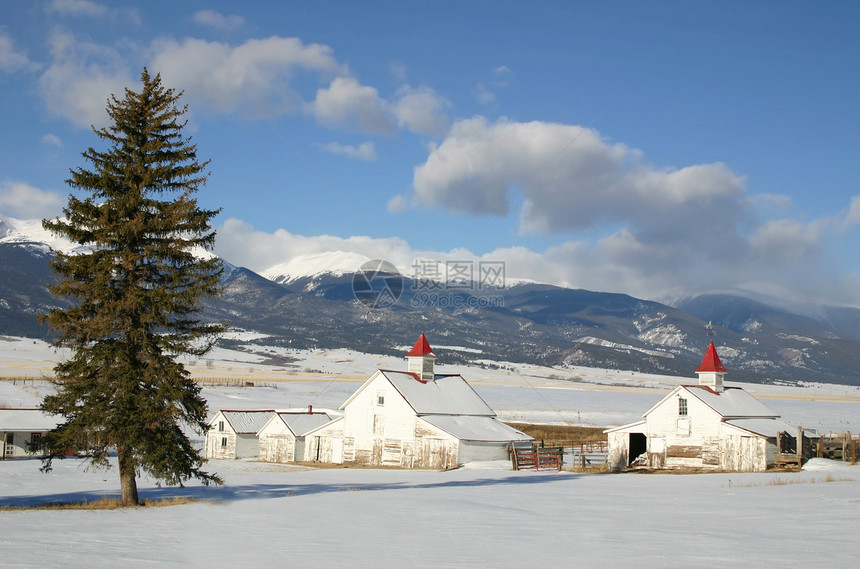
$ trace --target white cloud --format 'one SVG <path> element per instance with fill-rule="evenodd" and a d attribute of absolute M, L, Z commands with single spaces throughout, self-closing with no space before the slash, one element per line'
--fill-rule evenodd
<path fill-rule="evenodd" d="M 0 183 L 0 212 L 7 216 L 22 219 L 29 219 L 55 217 L 61 213 L 67 199 L 55 192 L 45 191 L 25 183 L 8 181 Z"/>
<path fill-rule="evenodd" d="M 297 256 L 337 251 L 352 252 L 364 255 L 372 259 L 386 259 L 401 268 L 409 266 L 413 259 L 413 251 L 406 242 L 397 237 L 385 238 L 376 238 L 365 236 L 342 237 L 329 235 L 309 236 L 298 235 L 282 229 L 269 233 L 259 231 L 249 224 L 241 220 L 230 218 L 218 230 L 215 252 L 229 262 L 261 272 L 272 266 L 289 261 Z"/>
<path fill-rule="evenodd" d="M 0 71 L 11 73 L 22 70 L 33 70 L 39 67 L 37 63 L 31 61 L 23 52 L 17 51 L 14 47 L 12 39 L 4 34 L 0 34 Z"/>
<path fill-rule="evenodd" d="M 597 291 L 625 293 L 641 298 L 654 298 L 734 288 L 743 288 L 792 300 L 824 299 L 830 302 L 859 302 L 860 298 L 855 288 L 848 286 L 857 279 L 834 280 L 815 251 L 820 246 L 821 224 L 773 223 L 763 227 L 749 245 L 730 262 L 715 262 L 707 257 L 688 257 L 682 260 L 672 259 L 673 251 L 662 251 L 662 263 L 652 263 L 655 252 L 650 244 L 641 240 L 630 230 L 624 229 L 596 242 L 569 240 L 539 252 L 522 246 L 498 248 L 480 256 L 466 249 L 443 251 L 416 249 L 401 238 L 343 237 L 328 235 L 307 236 L 294 234 L 282 229 L 269 233 L 259 231 L 241 220 L 229 219 L 218 230 L 217 253 L 229 262 L 261 272 L 299 256 L 339 251 L 392 262 L 404 274 L 413 275 L 416 259 L 477 262 L 481 261 L 504 262 L 506 280 L 527 279 L 545 283 Z M 397 196 L 389 202 L 389 210 L 407 205 L 406 197 Z M 646 262 L 638 262 L 641 254 Z"/>
<path fill-rule="evenodd" d="M 223 30 L 231 30 L 240 27 L 244 24 L 244 17 L 237 15 L 224 15 L 213 10 L 201 10 L 194 13 L 192 18 L 194 22 L 204 25 Z"/>
<path fill-rule="evenodd" d="M 395 62 L 390 65 L 390 70 L 391 74 L 397 81 L 401 83 L 406 83 L 408 74 L 407 72 L 407 68 L 404 63 L 399 62 Z"/>
<path fill-rule="evenodd" d="M 537 122 L 521 123 L 503 120 L 493 123 L 478 117 L 456 122 L 443 142 L 431 148 L 426 162 L 415 169 L 413 183 L 416 202 L 468 215 L 505 216 L 518 202 L 520 231 L 527 233 L 559 233 L 586 232 L 583 241 L 570 241 L 541 253 L 517 251 L 517 260 L 551 275 L 550 282 L 654 297 L 672 291 L 710 290 L 744 284 L 756 289 L 776 283 L 788 291 L 823 290 L 831 286 L 817 275 L 833 274 L 825 269 L 825 230 L 833 220 L 823 219 L 804 224 L 790 219 L 775 219 L 762 223 L 755 218 L 756 208 L 790 207 L 790 201 L 778 196 L 751 197 L 746 193 L 745 180 L 720 163 L 660 169 L 645 163 L 640 151 L 604 139 L 594 130 L 577 126 Z M 860 197 L 856 198 L 845 219 L 860 221 Z"/>
<path fill-rule="evenodd" d="M 327 88 L 318 90 L 315 100 L 309 107 L 311 112 L 321 124 L 331 128 L 344 128 L 364 133 L 389 135 L 394 133 L 396 124 L 389 104 L 381 98 L 374 87 L 362 85 L 353 77 L 336 77 Z"/>
<path fill-rule="evenodd" d="M 408 199 L 404 196 L 400 195 L 396 195 L 389 200 L 387 204 L 387 211 L 394 214 L 401 213 L 407 209 L 408 205 Z"/>
<path fill-rule="evenodd" d="M 104 5 L 88 0 L 53 0 L 46 8 L 48 12 L 74 16 L 102 16 L 107 13 L 107 9 Z"/>
<path fill-rule="evenodd" d="M 743 216 L 745 194 L 742 180 L 721 164 L 696 165 L 676 170 L 657 170 L 641 162 L 640 153 L 621 144 L 607 142 L 594 130 L 578 126 L 539 122 L 521 123 L 501 120 L 491 125 L 483 116 L 456 122 L 444 141 L 432 150 L 425 163 L 416 168 L 413 182 L 417 200 L 428 205 L 439 206 L 455 212 L 477 215 L 505 215 L 510 207 L 509 192 L 522 193 L 524 204 L 520 214 L 522 230 L 526 232 L 555 232 L 586 229 L 608 223 L 631 222 L 656 237 L 680 225 L 715 229 L 714 217 L 729 215 L 731 224 Z"/>
<path fill-rule="evenodd" d="M 342 145 L 336 142 L 316 145 L 321 149 L 327 152 L 338 155 L 343 155 L 355 159 L 365 161 L 375 161 L 377 158 L 375 147 L 373 143 L 368 141 L 357 145 Z"/>
<path fill-rule="evenodd" d="M 113 47 L 80 40 L 70 33 L 55 32 L 51 38 L 53 61 L 40 79 L 39 88 L 49 110 L 82 126 L 103 126 L 106 121 L 105 104 L 111 94 L 121 94 L 124 88 L 133 86 L 130 76 L 131 61 L 138 57 L 150 59 L 148 67 L 152 73 L 160 73 L 166 85 L 184 93 L 185 100 L 195 112 L 234 113 L 254 118 L 263 118 L 306 111 L 325 127 L 379 135 L 392 135 L 401 127 L 421 134 L 440 135 L 447 129 L 448 119 L 444 111 L 448 102 L 429 87 L 413 88 L 405 85 L 394 94 L 393 102 L 386 101 L 374 87 L 362 84 L 349 74 L 348 68 L 337 61 L 330 47 L 320 44 L 305 44 L 298 38 L 273 37 L 248 40 L 238 46 L 195 38 L 176 39 L 165 37 L 154 40 L 144 55 L 134 52 L 132 43 Z M 312 101 L 306 102 L 307 81 L 300 74 L 311 74 L 311 82 L 325 81 L 328 85 L 316 90 Z M 363 160 L 372 159 L 371 147 L 362 146 L 355 149 L 341 148 L 341 152 Z M 197 14 L 203 21 L 218 22 L 220 15 L 209 10 Z M 9 55 L 9 65 L 20 65 L 23 60 Z M 6 53 L 15 54 L 7 40 Z M 4 45 L 0 35 L 0 64 Z"/>
<path fill-rule="evenodd" d="M 779 264 L 793 266 L 814 260 L 819 257 L 822 241 L 823 221 L 804 224 L 793 220 L 781 219 L 767 222 L 756 230 L 750 239 L 754 255 L 771 266 Z"/>
<path fill-rule="evenodd" d="M 413 88 L 405 85 L 399 89 L 395 96 L 394 111 L 400 125 L 416 133 L 427 135 L 441 136 L 446 132 L 449 122 L 444 110 L 449 103 L 431 88 L 427 87 Z"/>
<path fill-rule="evenodd" d="M 474 95 L 477 102 L 482 105 L 491 105 L 497 102 L 496 94 L 490 90 L 483 82 L 479 82 L 474 89 Z"/>
<path fill-rule="evenodd" d="M 169 37 L 154 42 L 151 69 L 161 73 L 166 83 L 184 91 L 190 101 L 218 112 L 234 112 L 255 117 L 267 117 L 296 111 L 301 103 L 301 98 L 291 85 L 291 79 L 295 73 L 302 71 L 327 74 L 341 73 L 345 70 L 334 58 L 328 46 L 317 44 L 305 44 L 298 38 L 269 37 L 265 39 L 253 39 L 235 47 L 222 43 L 189 38 L 179 42 Z"/>
<path fill-rule="evenodd" d="M 43 136 L 41 140 L 44 145 L 59 148 L 63 147 L 62 141 L 59 136 L 51 133 L 48 133 Z"/>
<path fill-rule="evenodd" d="M 110 94 L 121 96 L 125 87 L 130 87 L 134 84 L 128 71 L 126 58 L 115 48 L 78 40 L 69 33 L 55 33 L 51 37 L 52 62 L 40 78 L 39 91 L 50 111 L 69 120 L 82 127 L 106 125 L 108 118 L 105 110 Z"/>
<path fill-rule="evenodd" d="M 794 204 L 790 196 L 778 194 L 758 194 L 750 197 L 753 204 L 758 208 L 768 213 L 772 212 L 783 213 L 792 209 Z"/>
<path fill-rule="evenodd" d="M 860 224 L 860 194 L 852 198 L 845 220 L 846 224 Z"/>

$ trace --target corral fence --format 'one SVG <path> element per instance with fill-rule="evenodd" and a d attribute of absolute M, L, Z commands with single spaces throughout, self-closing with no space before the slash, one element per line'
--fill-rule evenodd
<path fill-rule="evenodd" d="M 513 470 L 533 470 L 537 471 L 546 470 L 561 470 L 562 464 L 562 448 L 536 447 L 530 448 L 514 448 L 511 455 Z"/>
<path fill-rule="evenodd" d="M 838 433 L 822 434 L 817 441 L 813 441 L 813 445 L 816 457 L 838 460 L 855 464 L 860 453 L 860 436 L 851 434 L 849 431 L 842 433 Z"/>
<path fill-rule="evenodd" d="M 548 443 L 544 440 L 533 444 L 531 448 L 514 448 L 511 452 L 512 467 L 516 470 L 561 470 L 564 466 L 573 469 L 605 468 L 608 458 L 607 441 L 553 441 Z"/>
<path fill-rule="evenodd" d="M 248 381 L 248 380 L 241 378 L 206 377 L 205 377 L 198 377 L 193 380 L 198 384 L 205 387 L 236 387 L 261 388 L 261 387 L 278 389 L 278 384 L 271 382 Z"/>

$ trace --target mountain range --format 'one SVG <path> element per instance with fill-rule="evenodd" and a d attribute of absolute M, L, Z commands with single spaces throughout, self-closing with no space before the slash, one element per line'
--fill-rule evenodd
<path fill-rule="evenodd" d="M 525 281 L 488 284 L 461 278 L 445 281 L 405 277 L 390 265 L 374 263 L 354 253 L 335 252 L 295 259 L 259 273 L 225 263 L 222 295 L 207 302 L 203 317 L 266 336 L 255 341 L 220 340 L 225 346 L 266 353 L 265 346 L 317 349 L 347 348 L 371 353 L 398 355 L 423 331 L 448 362 L 487 367 L 526 363 L 554 366 L 585 366 L 692 377 L 712 334 L 731 379 L 760 382 L 811 381 L 859 385 L 860 377 L 860 310 L 851 307 L 811 306 L 797 307 L 736 292 L 704 294 L 662 303 L 620 294 L 589 291 Z M 37 322 L 36 315 L 63 303 L 51 296 L 45 285 L 54 278 L 49 265 L 52 249 L 73 250 L 70 244 L 50 239 L 37 222 L 0 218 L 0 334 L 50 339 L 52 332 Z"/>

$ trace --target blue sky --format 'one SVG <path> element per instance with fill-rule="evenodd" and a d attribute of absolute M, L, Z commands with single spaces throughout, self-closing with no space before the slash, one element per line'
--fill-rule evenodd
<path fill-rule="evenodd" d="M 303 255 L 341 250 L 389 260 L 406 272 L 416 259 L 505 261 L 507 276 L 651 298 L 737 288 L 802 300 L 817 300 L 860 305 L 856 243 L 860 218 L 860 149 L 858 4 L 851 2 L 719 2 L 369 2 L 98 2 L 87 0 L 12 1 L 5 3 L 0 28 L 0 133 L 0 215 L 24 219 L 58 216 L 69 192 L 64 182 L 86 148 L 100 145 L 88 125 L 104 125 L 106 97 L 137 84 L 143 66 L 161 74 L 166 85 L 183 91 L 192 135 L 201 159 L 211 159 L 209 184 L 197 196 L 204 207 L 221 208 L 217 252 L 230 262 L 260 271 Z"/>

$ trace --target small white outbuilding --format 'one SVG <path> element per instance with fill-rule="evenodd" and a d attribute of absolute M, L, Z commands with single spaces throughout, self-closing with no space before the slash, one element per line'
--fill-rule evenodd
<path fill-rule="evenodd" d="M 433 372 L 436 355 L 423 333 L 407 356 L 408 371 L 378 370 L 340 407 L 343 416 L 305 435 L 305 459 L 331 463 L 386 465 L 410 468 L 447 469 L 470 462 L 507 459 L 510 445 L 531 443 L 531 437 L 497 420 L 494 412 L 460 374 L 444 375 Z"/>
<path fill-rule="evenodd" d="M 257 457 L 259 452 L 259 441 L 257 433 L 270 418 L 275 414 L 275 410 L 219 410 L 209 422 L 209 429 L 206 434 L 205 443 L 205 456 L 209 459 L 236 459 Z"/>
<path fill-rule="evenodd" d="M 309 407 L 307 412 L 295 411 L 275 412 L 258 431 L 259 445 L 259 457 L 261 461 L 284 463 L 304 461 L 305 433 L 330 422 L 331 418 L 327 413 L 315 412 Z"/>
<path fill-rule="evenodd" d="M 780 420 L 779 415 L 742 388 L 724 386 L 724 378 L 727 372 L 720 360 L 712 340 L 697 371 L 700 384 L 678 386 L 643 414 L 643 420 L 607 430 L 610 468 L 618 470 L 634 465 L 656 468 L 706 468 L 730 471 L 762 471 L 775 463 L 778 453 L 778 438 L 783 432 L 788 436 L 797 433 L 797 429 Z"/>
<path fill-rule="evenodd" d="M 18 409 L 0 409 L 0 435 L 2 435 L 2 448 L 0 448 L 0 459 L 40 456 L 43 454 L 40 449 L 31 447 L 38 444 L 40 438 L 58 426 L 61 422 L 61 417 L 46 413 L 39 409 Z"/>

